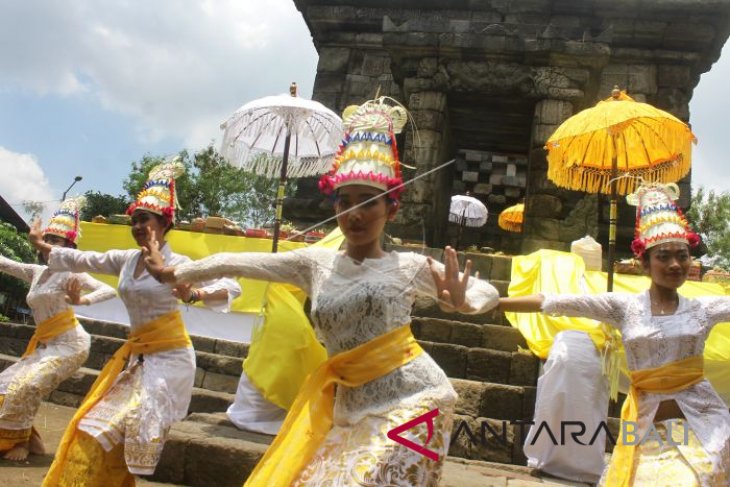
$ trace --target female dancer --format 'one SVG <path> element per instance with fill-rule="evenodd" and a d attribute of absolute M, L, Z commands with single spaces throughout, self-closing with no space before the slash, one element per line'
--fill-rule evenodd
<path fill-rule="evenodd" d="M 247 485 L 265 486 L 400 485 L 436 486 L 439 481 L 442 462 L 447 452 L 456 395 L 445 374 L 417 344 L 410 331 L 410 312 L 417 294 L 443 299 L 451 309 L 466 313 L 486 312 L 497 304 L 498 292 L 485 281 L 469 278 L 471 263 L 467 262 L 464 275 L 460 275 L 455 250 L 445 248 L 445 268 L 418 254 L 385 252 L 379 244 L 386 221 L 395 217 L 398 205 L 397 190 L 402 189 L 395 135 L 405 124 L 406 112 L 400 107 L 390 107 L 381 99 L 346 109 L 343 117 L 348 130 L 329 174 L 324 176 L 319 186 L 328 194 L 334 193 L 338 223 L 346 239 L 346 251 L 310 247 L 278 254 L 220 254 L 179 266 L 165 267 L 153 245 L 146 261 L 150 272 L 165 282 L 185 282 L 217 276 L 238 276 L 291 283 L 306 291 L 312 300 L 311 315 L 318 333 L 331 358 L 310 375 L 293 404 L 278 436 L 247 481 Z M 391 439 L 391 430 L 413 419 L 417 424 L 402 439 L 427 449 L 425 455 Z"/>
<path fill-rule="evenodd" d="M 635 435 L 621 434 L 610 463 L 602 475 L 601 484 L 610 486 L 639 485 L 674 486 L 727 486 L 730 467 L 730 415 L 727 407 L 703 375 L 703 351 L 706 338 L 715 324 L 730 320 L 730 298 L 720 297 L 686 299 L 676 292 L 687 278 L 691 262 L 689 248 L 699 242 L 674 202 L 679 195 L 676 185 L 653 185 L 641 186 L 636 193 L 629 196 L 629 202 L 638 206 L 636 236 L 632 248 L 652 280 L 649 290 L 639 295 L 611 293 L 577 296 L 531 296 L 500 299 L 500 308 L 506 311 L 523 312 L 541 312 L 562 316 L 579 316 L 595 319 L 613 326 L 621 331 L 631 378 L 630 392 L 622 410 L 622 432 L 637 426 Z"/>
<path fill-rule="evenodd" d="M 229 298 L 241 293 L 236 281 L 208 283 L 207 287 L 192 289 L 189 285 L 176 287 L 160 284 L 146 272 L 140 250 L 112 250 L 103 253 L 52 248 L 32 234 L 34 244 L 48 259 L 50 269 L 85 270 L 119 276 L 119 293 L 129 315 L 131 328 L 129 339 L 108 362 L 67 428 L 51 468 L 44 481 L 44 486 L 82 485 L 92 487 L 134 486 L 134 475 L 148 475 L 153 473 L 158 462 L 171 424 L 187 415 L 195 376 L 195 355 L 178 309 L 178 297 L 187 302 L 216 300 L 226 306 Z M 149 234 L 156 234 L 160 240 L 156 242 L 168 264 L 182 264 L 190 259 L 172 252 L 164 237 L 173 225 L 175 204 L 174 179 L 184 169 L 178 162 L 163 164 L 152 169 L 145 187 L 128 210 L 132 217 L 132 235 L 140 246 L 149 245 Z"/>
<path fill-rule="evenodd" d="M 20 360 L 0 373 L 0 451 L 6 452 L 3 458 L 14 461 L 24 461 L 29 453 L 42 455 L 45 451 L 42 440 L 32 423 L 43 398 L 81 367 L 88 357 L 90 346 L 90 337 L 76 319 L 71 305 L 87 305 L 113 298 L 117 295 L 113 288 L 92 278 L 86 274 L 76 274 L 69 272 L 55 272 L 42 265 L 19 263 L 0 255 L 0 270 L 30 284 L 27 300 L 37 326 L 28 346 Z M 47 245 L 55 247 L 75 247 L 79 234 L 78 230 L 79 212 L 84 202 L 83 198 L 70 198 L 65 201 L 52 217 L 48 227 L 40 234 Z M 90 292 L 84 296 L 80 294 L 82 289 Z"/>

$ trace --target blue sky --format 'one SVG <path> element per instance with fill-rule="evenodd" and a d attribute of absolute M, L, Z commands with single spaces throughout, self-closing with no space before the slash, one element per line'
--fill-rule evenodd
<path fill-rule="evenodd" d="M 24 1 L 0 0 L 0 147 L 0 194 L 13 205 L 25 200 L 49 201 L 57 199 L 77 174 L 83 177 L 70 194 L 94 190 L 115 194 L 123 193 L 122 182 L 129 171 L 131 162 L 148 153 L 157 155 L 172 154 L 183 148 L 194 150 L 220 138 L 219 124 L 240 105 L 258 97 L 286 92 L 291 81 L 298 81 L 301 96 L 310 97 L 318 58 L 305 23 L 291 0 L 233 0 L 132 2 L 119 0 Z M 730 47 L 722 58 L 701 80 L 691 103 L 691 123 L 700 142 L 694 153 L 693 182 L 721 190 L 730 189 L 730 172 L 724 168 L 728 135 L 726 117 L 730 110 L 730 98 L 724 85 L 730 77 Z"/>
<path fill-rule="evenodd" d="M 0 194 L 13 205 L 26 200 L 46 201 L 58 199 L 77 174 L 84 178 L 69 194 L 95 190 L 118 195 L 132 162 L 148 153 L 158 155 L 173 154 L 184 148 L 199 149 L 220 137 L 219 124 L 244 103 L 259 97 L 287 92 L 291 81 L 297 81 L 302 96 L 310 97 L 318 59 L 306 25 L 291 0 L 234 0 L 133 2 L 106 0 L 74 0 L 65 2 L 0 0 L 0 125 Z"/>

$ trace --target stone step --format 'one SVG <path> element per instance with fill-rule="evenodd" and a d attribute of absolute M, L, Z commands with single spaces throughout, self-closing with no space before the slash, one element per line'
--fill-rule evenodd
<path fill-rule="evenodd" d="M 160 482 L 167 482 L 193 486 L 240 487 L 263 455 L 271 441 L 271 436 L 241 431 L 234 427 L 223 414 L 194 414 L 172 427 L 159 464 L 151 479 Z M 542 479 L 536 470 L 522 466 L 501 464 L 490 461 L 476 461 L 455 457 L 450 453 L 444 464 L 441 487 L 461 487 L 467 485 L 479 485 L 528 487 L 546 484 L 579 486 L 583 484 L 552 479 Z M 452 442 L 452 450 L 456 443 Z"/>
<path fill-rule="evenodd" d="M 419 343 L 422 347 L 444 371 L 448 377 L 519 386 L 532 386 L 536 385 L 539 369 L 539 360 L 528 351 L 519 351 L 511 352 L 443 343 L 436 343 L 419 340 Z"/>
<path fill-rule="evenodd" d="M 496 325 L 478 325 L 433 319 L 415 319 L 413 325 L 415 334 L 440 340 L 436 342 L 418 340 L 421 345 L 434 359 L 449 377 L 521 386 L 535 386 L 539 368 L 539 361 L 527 351 L 517 351 L 520 343 L 518 330 Z M 222 392 L 235 393 L 242 368 L 242 359 L 217 353 L 210 353 L 196 349 L 196 386 Z M 92 334 L 90 355 L 84 365 L 89 368 L 100 370 L 118 348 L 125 342 L 122 338 Z M 34 330 L 32 325 L 10 324 L 0 329 L 0 337 L 5 336 L 5 340 L 0 341 L 0 353 L 17 356 L 21 354 Z M 115 327 L 106 326 L 102 328 L 94 328 L 98 332 L 114 332 Z M 466 345 L 448 343 L 456 340 Z M 494 350 L 488 346 L 499 347 Z"/>
<path fill-rule="evenodd" d="M 519 331 L 515 327 L 490 324 L 477 324 L 461 320 L 465 315 L 451 315 L 451 319 L 431 318 L 423 316 L 414 317 L 411 323 L 411 328 L 416 339 L 439 343 L 446 343 L 474 348 L 480 348 L 511 352 L 528 349 L 527 343 Z"/>
<path fill-rule="evenodd" d="M 218 342 L 212 349 L 222 351 L 217 353 L 206 352 L 196 348 L 196 363 L 197 367 L 195 385 L 217 391 L 235 393 L 240 375 L 242 371 L 242 357 L 222 354 L 226 351 L 239 353 L 248 351 L 248 345 L 220 340 L 212 340 L 204 343 Z M 93 328 L 95 332 L 110 332 L 112 336 L 99 335 L 95 334 L 91 336 L 91 347 L 89 357 L 84 365 L 91 369 L 100 370 L 116 351 L 124 343 L 124 339 L 115 337 L 116 331 L 125 325 L 111 324 L 115 326 L 107 326 L 103 328 Z M 29 325 L 7 323 L 0 327 L 0 353 L 15 356 L 21 355 L 36 327 Z M 200 337 L 190 337 L 194 344 L 201 344 Z M 227 344 L 243 345 L 236 348 L 228 347 Z"/>
<path fill-rule="evenodd" d="M 471 252 L 457 252 L 460 265 L 463 268 L 466 258 L 472 261 L 474 272 L 478 271 L 481 278 L 488 280 L 496 280 L 509 281 L 511 278 L 511 265 L 512 257 L 504 255 L 486 254 Z M 432 257 L 436 261 L 441 262 L 443 255 L 443 249 L 439 249 L 424 247 L 404 245 L 385 244 L 385 250 L 395 250 L 401 252 L 412 252 L 421 254 Z"/>
<path fill-rule="evenodd" d="M 442 319 L 448 321 L 453 320 L 475 324 L 491 324 L 512 327 L 503 313 L 496 308 L 484 313 L 469 315 L 458 313 L 453 313 L 442 311 L 434 299 L 420 296 L 416 298 L 412 311 L 412 316 L 417 317 Z M 500 294 L 503 296 L 507 294 Z"/>
<path fill-rule="evenodd" d="M 480 433 L 481 422 L 486 421 L 493 425 L 500 434 L 506 428 L 505 439 L 502 443 L 491 436 L 487 442 L 480 446 L 469 444 L 467 431 L 460 432 L 462 446 L 456 449 L 454 455 L 486 460 L 519 464 L 524 462 L 521 446 L 521 436 L 515 425 L 532 417 L 534 406 L 535 388 L 510 386 L 457 379 L 451 379 L 452 384 L 459 396 L 455 410 L 458 420 L 466 422 L 470 430 L 478 437 Z M 99 371 L 83 367 L 51 393 L 48 400 L 53 403 L 71 407 L 78 407 L 98 375 Z M 194 387 L 189 410 L 189 414 L 202 413 L 221 413 L 225 411 L 235 398 L 233 394 Z M 0 354 L 0 371 L 18 361 L 17 357 Z"/>
<path fill-rule="evenodd" d="M 456 413 L 474 417 L 486 417 L 502 420 L 523 420 L 533 418 L 536 388 L 531 386 L 516 386 L 462 379 L 451 379 L 451 383 L 459 396 L 456 407 Z M 98 375 L 98 370 L 83 367 L 60 385 L 55 392 L 51 393 L 50 400 L 55 403 L 77 407 Z M 220 391 L 210 388 L 210 384 L 205 382 L 199 383 L 196 377 L 195 387 L 191 403 L 190 412 L 205 412 L 224 411 L 233 401 L 234 396 L 232 392 Z M 0 371 L 17 362 L 18 357 L 0 354 Z"/>
<path fill-rule="evenodd" d="M 191 336 L 194 348 L 198 351 L 213 353 L 234 357 L 244 358 L 248 355 L 249 344 L 244 343 L 198 336 Z M 90 335 L 96 335 L 126 339 L 129 331 L 129 326 L 118 323 L 84 318 L 78 319 Z"/>
<path fill-rule="evenodd" d="M 521 421 L 531 419 L 534 413 L 534 407 L 536 387 L 524 386 L 515 386 L 454 378 L 450 380 L 459 397 L 455 408 L 456 413 L 474 418 L 485 417 L 508 421 Z M 216 391 L 201 387 L 195 387 L 190 412 L 211 412 L 224 411 L 234 401 L 234 394 Z"/>

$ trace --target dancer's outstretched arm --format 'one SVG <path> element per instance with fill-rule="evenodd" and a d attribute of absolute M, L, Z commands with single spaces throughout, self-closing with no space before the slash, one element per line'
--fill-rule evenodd
<path fill-rule="evenodd" d="M 160 282 L 174 284 L 211 280 L 227 277 L 241 277 L 260 280 L 289 283 L 298 287 L 309 295 L 314 270 L 318 265 L 318 260 L 331 254 L 327 249 L 307 248 L 278 253 L 250 252 L 230 252 L 213 254 L 201 259 L 170 267 L 164 260 L 154 238 L 150 238 L 148 243 L 143 246 L 142 250 L 147 271 Z"/>
<path fill-rule="evenodd" d="M 524 313 L 533 312 L 541 312 L 544 300 L 544 296 L 541 294 L 536 294 L 532 295 L 509 298 L 499 298 L 499 308 L 501 311 L 512 312 L 520 312 Z"/>

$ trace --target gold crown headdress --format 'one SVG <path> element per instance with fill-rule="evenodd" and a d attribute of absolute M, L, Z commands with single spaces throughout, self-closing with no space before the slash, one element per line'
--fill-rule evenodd
<path fill-rule="evenodd" d="M 160 164 L 151 169 L 148 179 L 137 197 L 136 201 L 129 206 L 126 213 L 130 215 L 136 210 L 141 209 L 163 216 L 171 222 L 175 222 L 175 209 L 179 207 L 175 186 L 175 179 L 182 175 L 186 171 L 184 166 L 179 160 L 179 156 L 171 161 Z"/>
<path fill-rule="evenodd" d="M 80 212 L 86 204 L 86 199 L 83 195 L 75 197 L 70 197 L 63 201 L 58 209 L 53 214 L 47 226 L 43 232 L 44 236 L 48 234 L 55 235 L 66 239 L 75 245 L 80 235 L 80 229 L 79 225 L 80 217 Z"/>
<path fill-rule="evenodd" d="M 408 119 L 408 113 L 403 106 L 386 103 L 387 96 L 365 102 L 361 105 L 353 105 L 346 108 L 343 113 L 343 123 L 346 129 L 345 135 L 339 147 L 331 170 L 320 179 L 319 185 L 321 192 L 330 195 L 343 186 L 357 184 L 367 185 L 389 192 L 391 198 L 398 199 L 403 189 L 401 169 L 395 135 L 401 132 Z"/>
<path fill-rule="evenodd" d="M 681 210 L 675 202 L 679 197 L 679 187 L 675 184 L 648 183 L 650 184 L 643 184 L 633 193 L 627 196 L 627 201 L 630 205 L 637 206 L 635 232 L 635 238 L 631 246 L 632 250 L 637 257 L 641 257 L 648 248 L 667 242 L 677 242 L 686 243 L 695 248 L 700 242 L 699 236 L 691 230 L 687 221 Z"/>

